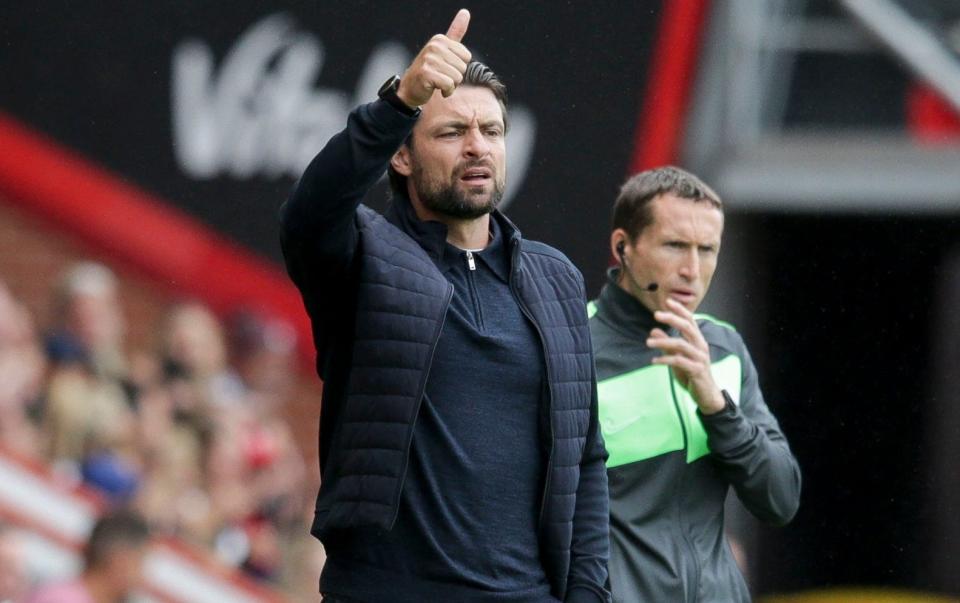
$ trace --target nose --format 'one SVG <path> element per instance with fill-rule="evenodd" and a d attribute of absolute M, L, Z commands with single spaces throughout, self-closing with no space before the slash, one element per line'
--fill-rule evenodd
<path fill-rule="evenodd" d="M 696 280 L 699 274 L 699 266 L 700 260 L 697 248 L 694 246 L 685 254 L 680 266 L 679 274 L 682 278 L 689 282 Z"/>
<path fill-rule="evenodd" d="M 481 131 L 479 127 L 471 127 L 466 133 L 464 141 L 464 153 L 467 157 L 476 158 L 483 157 L 490 153 L 490 144 Z"/>

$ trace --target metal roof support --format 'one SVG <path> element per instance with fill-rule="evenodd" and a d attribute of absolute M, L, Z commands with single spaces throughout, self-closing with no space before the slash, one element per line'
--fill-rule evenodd
<path fill-rule="evenodd" d="M 960 60 L 931 31 L 920 24 L 892 0 L 840 0 L 840 4 L 857 21 L 880 41 L 887 49 L 904 62 L 913 73 L 924 80 L 941 94 L 956 110 L 960 113 Z"/>

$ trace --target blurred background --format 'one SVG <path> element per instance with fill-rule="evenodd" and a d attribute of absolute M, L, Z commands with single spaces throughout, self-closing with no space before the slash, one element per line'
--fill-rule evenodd
<path fill-rule="evenodd" d="M 3 2 L 0 10 L 0 545 L 0 602 L 79 571 L 79 552 L 95 518 L 114 506 L 132 507 L 147 518 L 154 536 L 138 601 L 315 601 L 323 550 L 307 533 L 319 477 L 316 459 L 320 385 L 314 373 L 311 337 L 299 297 L 282 270 L 276 212 L 307 162 L 389 75 L 402 72 L 424 41 L 445 28 L 462 1 L 328 2 Z M 960 490 L 960 238 L 960 4 L 955 0 L 674 0 L 511 2 L 490 0 L 476 6 L 465 43 L 505 79 L 511 101 L 506 211 L 526 234 L 562 249 L 584 272 L 590 297 L 599 292 L 608 258 L 609 211 L 619 186 L 629 173 L 673 162 L 711 182 L 726 202 L 727 222 L 719 270 L 703 310 L 736 324 L 750 347 L 767 397 L 801 463 L 805 484 L 799 514 L 787 528 L 764 529 L 731 502 L 729 523 L 758 601 L 957 601 L 960 596 Z M 386 205 L 384 183 L 367 196 L 371 206 Z"/>

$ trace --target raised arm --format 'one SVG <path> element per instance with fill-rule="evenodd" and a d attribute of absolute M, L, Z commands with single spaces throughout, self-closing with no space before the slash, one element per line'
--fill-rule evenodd
<path fill-rule="evenodd" d="M 346 128 L 332 138 L 308 166 L 291 196 L 281 209 L 281 243 L 289 274 L 306 295 L 312 280 L 335 278 L 347 273 L 357 242 L 354 214 L 362 198 L 384 173 L 391 158 L 414 128 L 416 118 L 382 100 L 358 107 L 350 114 Z M 470 13 L 463 8 L 454 18 L 446 34 L 435 35 L 419 52 L 401 78 L 396 94 L 411 110 L 427 102 L 436 90 L 448 97 L 461 82 L 471 55 L 460 42 L 469 24 Z"/>

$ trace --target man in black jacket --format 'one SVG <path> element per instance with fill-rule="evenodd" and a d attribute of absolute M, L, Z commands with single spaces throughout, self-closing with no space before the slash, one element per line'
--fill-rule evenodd
<path fill-rule="evenodd" d="M 723 506 L 731 486 L 749 511 L 760 519 L 779 525 L 790 520 L 799 506 L 800 470 L 775 417 L 764 402 L 755 368 L 743 340 L 731 325 L 702 314 L 693 314 L 707 292 L 718 261 L 724 220 L 720 197 L 696 176 L 672 166 L 639 173 L 625 183 L 615 204 L 610 248 L 620 262 L 598 299 L 590 304 L 591 325 L 597 365 L 601 423 L 608 451 L 611 516 L 611 588 L 615 602 L 655 602 L 728 603 L 749 601 L 749 593 L 723 535 Z"/>
<path fill-rule="evenodd" d="M 332 138 L 307 169 L 281 213 L 282 245 L 289 273 L 300 290 L 312 322 L 319 374 L 324 381 L 320 436 L 321 485 L 313 528 L 329 555 L 319 587 L 329 601 L 469 601 L 526 602 L 607 600 L 608 512 L 604 447 L 598 429 L 594 374 L 581 275 L 562 254 L 542 244 L 523 240 L 515 226 L 495 208 L 505 187 L 506 116 L 504 86 L 489 68 L 473 61 L 461 42 L 470 14 L 461 9 L 445 35 L 433 36 L 401 77 L 388 80 L 376 101 L 353 110 L 346 129 Z M 384 217 L 359 203 L 388 167 L 394 196 Z"/>

